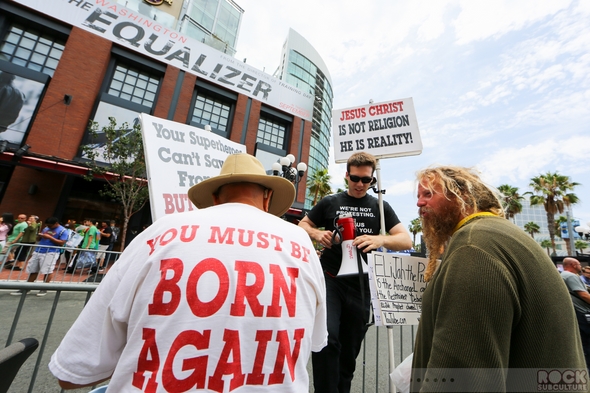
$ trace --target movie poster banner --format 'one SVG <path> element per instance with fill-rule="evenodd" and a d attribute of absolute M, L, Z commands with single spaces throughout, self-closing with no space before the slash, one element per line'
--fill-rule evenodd
<path fill-rule="evenodd" d="M 26 69 L 22 69 L 9 63 L 0 62 L 0 140 L 4 140 L 15 147 L 21 145 L 28 131 L 32 119 L 37 110 L 46 85 L 49 78 L 45 75 L 39 75 Z"/>
<path fill-rule="evenodd" d="M 380 326 L 413 325 L 419 324 L 422 306 L 422 297 L 426 287 L 426 283 L 424 279 L 424 274 L 428 259 L 399 253 L 373 252 L 368 254 L 369 280 L 372 302 L 375 318 L 375 325 Z"/>
<path fill-rule="evenodd" d="M 335 163 L 345 163 L 351 154 L 361 151 L 372 154 L 378 159 L 414 155 L 419 155 L 422 151 L 422 144 L 412 98 L 407 98 L 381 103 L 372 103 L 365 106 L 335 110 L 332 117 Z"/>
<path fill-rule="evenodd" d="M 147 56 L 179 68 L 227 89 L 243 94 L 298 117 L 308 120 L 312 119 L 314 96 L 307 91 L 303 91 L 228 55 L 179 32 L 168 28 L 149 17 L 124 7 L 113 0 L 74 1 L 68 0 L 12 0 L 15 2 L 92 33 Z"/>
<path fill-rule="evenodd" d="M 196 208 L 189 200 L 187 194 L 190 187 L 206 179 L 219 174 L 222 165 L 228 155 L 236 153 L 246 153 L 246 147 L 205 130 L 195 127 L 155 117 L 142 113 L 139 117 L 142 128 L 150 197 L 152 220 L 156 220 L 164 215 L 195 210 Z"/>

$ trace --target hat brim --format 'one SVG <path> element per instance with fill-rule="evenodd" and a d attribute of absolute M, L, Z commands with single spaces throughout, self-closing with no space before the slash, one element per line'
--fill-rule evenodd
<path fill-rule="evenodd" d="M 266 188 L 273 190 L 268 212 L 272 214 L 280 217 L 291 207 L 295 197 L 295 188 L 293 184 L 286 179 L 278 176 L 250 174 L 226 174 L 213 177 L 200 182 L 189 189 L 188 196 L 192 203 L 198 208 L 206 208 L 214 205 L 213 194 L 222 186 L 227 184 L 245 182 L 258 184 Z"/>

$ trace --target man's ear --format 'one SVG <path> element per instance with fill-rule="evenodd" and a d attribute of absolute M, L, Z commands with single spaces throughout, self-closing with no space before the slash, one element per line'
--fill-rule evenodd
<path fill-rule="evenodd" d="M 220 201 L 219 197 L 217 193 L 213 193 L 215 194 L 212 194 L 213 200 L 213 204 L 214 206 L 217 205 L 221 204 Z"/>
<path fill-rule="evenodd" d="M 263 198 L 263 210 L 266 212 L 268 212 L 270 203 L 272 197 L 273 191 L 272 189 L 267 189 L 264 191 Z"/>

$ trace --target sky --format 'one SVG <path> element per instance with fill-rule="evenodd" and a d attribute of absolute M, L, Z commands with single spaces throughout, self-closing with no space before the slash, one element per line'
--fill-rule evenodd
<path fill-rule="evenodd" d="M 494 186 L 509 184 L 519 188 L 520 193 L 528 192 L 531 178 L 550 171 L 569 176 L 573 182 L 581 183 L 574 191 L 581 201 L 573 207 L 574 217 L 584 224 L 590 221 L 590 1 L 542 0 L 451 1 L 433 0 L 415 1 L 373 0 L 363 2 L 347 0 L 236 0 L 244 12 L 235 58 L 247 58 L 247 63 L 270 74 L 278 67 L 282 46 L 290 27 L 305 37 L 319 53 L 329 69 L 334 90 L 334 109 L 364 106 L 372 99 L 378 103 L 412 96 L 424 149 L 420 155 L 380 160 L 382 188 L 387 189 L 384 199 L 390 203 L 406 228 L 412 219 L 417 218 L 415 172 L 432 165 L 456 165 L 476 168 L 487 183 Z M 333 190 L 344 187 L 345 164 L 334 164 L 332 157 L 329 168 Z"/>

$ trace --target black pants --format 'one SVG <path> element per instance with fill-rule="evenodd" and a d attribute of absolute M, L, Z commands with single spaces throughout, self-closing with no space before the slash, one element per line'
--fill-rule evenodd
<path fill-rule="evenodd" d="M 368 327 L 368 320 L 370 304 L 370 293 L 367 280 L 365 287 L 364 305 L 361 299 L 361 294 L 359 288 L 358 276 L 351 276 L 335 278 L 325 274 L 326 284 L 328 343 L 320 352 L 312 352 L 312 358 L 314 387 L 315 393 L 349 393 L 356 365 L 356 360 Z"/>

